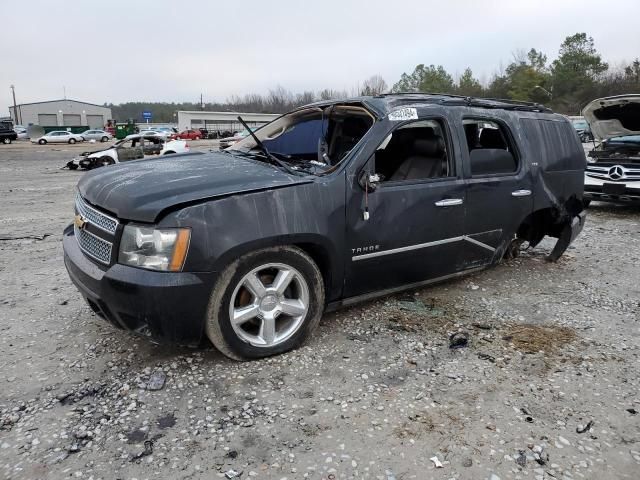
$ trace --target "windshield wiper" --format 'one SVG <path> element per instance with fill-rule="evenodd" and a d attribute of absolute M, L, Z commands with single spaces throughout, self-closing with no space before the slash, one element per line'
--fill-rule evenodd
<path fill-rule="evenodd" d="M 285 169 L 289 173 L 293 175 L 298 175 L 299 173 L 284 162 L 279 159 L 270 153 L 267 148 L 259 139 L 252 130 L 240 116 L 238 116 L 237 119 L 242 124 L 252 137 L 256 143 L 256 145 L 264 154 L 271 162 Z"/>

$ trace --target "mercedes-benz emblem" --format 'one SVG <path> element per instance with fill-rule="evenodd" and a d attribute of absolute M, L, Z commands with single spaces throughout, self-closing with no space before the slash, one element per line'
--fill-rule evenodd
<path fill-rule="evenodd" d="M 613 180 L 617 180 L 623 177 L 624 175 L 624 171 L 623 167 L 619 165 L 614 165 L 616 166 L 611 167 L 608 172 L 608 176 Z"/>

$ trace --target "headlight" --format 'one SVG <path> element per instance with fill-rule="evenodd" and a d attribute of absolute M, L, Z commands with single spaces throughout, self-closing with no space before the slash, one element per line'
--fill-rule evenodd
<path fill-rule="evenodd" d="M 119 256 L 119 263 L 148 269 L 166 271 L 181 271 L 186 257 L 190 239 L 190 230 L 185 228 L 158 229 L 134 225 L 125 225 L 120 245 Z"/>

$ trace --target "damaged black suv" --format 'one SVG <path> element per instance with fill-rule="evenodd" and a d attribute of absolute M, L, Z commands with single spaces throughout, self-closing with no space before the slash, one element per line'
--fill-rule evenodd
<path fill-rule="evenodd" d="M 235 359 L 251 359 L 279 353 L 298 347 L 317 325 L 324 311 L 353 302 L 474 272 L 517 252 L 523 242 L 535 247 L 546 235 L 559 239 L 548 258 L 556 260 L 581 230 L 585 220 L 582 197 L 585 155 L 570 121 L 540 105 L 442 95 L 400 94 L 312 104 L 283 115 L 223 152 L 177 155 L 170 159 L 134 161 L 89 172 L 79 181 L 75 204 L 75 222 L 64 231 L 64 260 L 70 276 L 94 312 L 118 327 L 147 335 L 155 340 L 197 345 L 207 338 L 223 353 Z"/>

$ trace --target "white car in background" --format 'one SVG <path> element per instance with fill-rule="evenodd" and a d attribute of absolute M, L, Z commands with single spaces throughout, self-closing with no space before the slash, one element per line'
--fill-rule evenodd
<path fill-rule="evenodd" d="M 74 144 L 78 142 L 83 142 L 84 138 L 78 134 L 74 134 L 68 131 L 52 131 L 38 138 L 31 139 L 31 143 L 37 143 L 41 145 L 44 145 L 48 143 L 65 143 Z"/>
<path fill-rule="evenodd" d="M 94 140 L 102 142 L 106 142 L 112 139 L 114 137 L 110 133 L 103 130 L 97 129 L 91 129 L 85 131 L 80 134 L 85 140 Z"/>
<path fill-rule="evenodd" d="M 13 128 L 18 137 L 17 138 L 18 140 L 27 139 L 29 138 L 29 136 L 26 128 L 19 126 L 17 126 Z"/>
<path fill-rule="evenodd" d="M 140 135 L 144 136 L 146 138 L 161 138 L 165 140 L 169 137 L 162 132 L 158 131 L 154 129 L 150 129 L 148 130 L 144 130 L 140 131 Z"/>
<path fill-rule="evenodd" d="M 70 169 L 74 170 L 79 167 L 86 170 L 128 161 L 144 159 L 161 155 L 167 155 L 183 153 L 190 153 L 190 148 L 186 141 L 180 140 L 165 141 L 161 136 L 147 136 L 146 132 L 143 133 L 130 135 L 123 139 L 115 143 L 112 147 L 102 150 L 94 152 L 84 152 L 79 157 L 68 162 L 66 166 Z"/>

